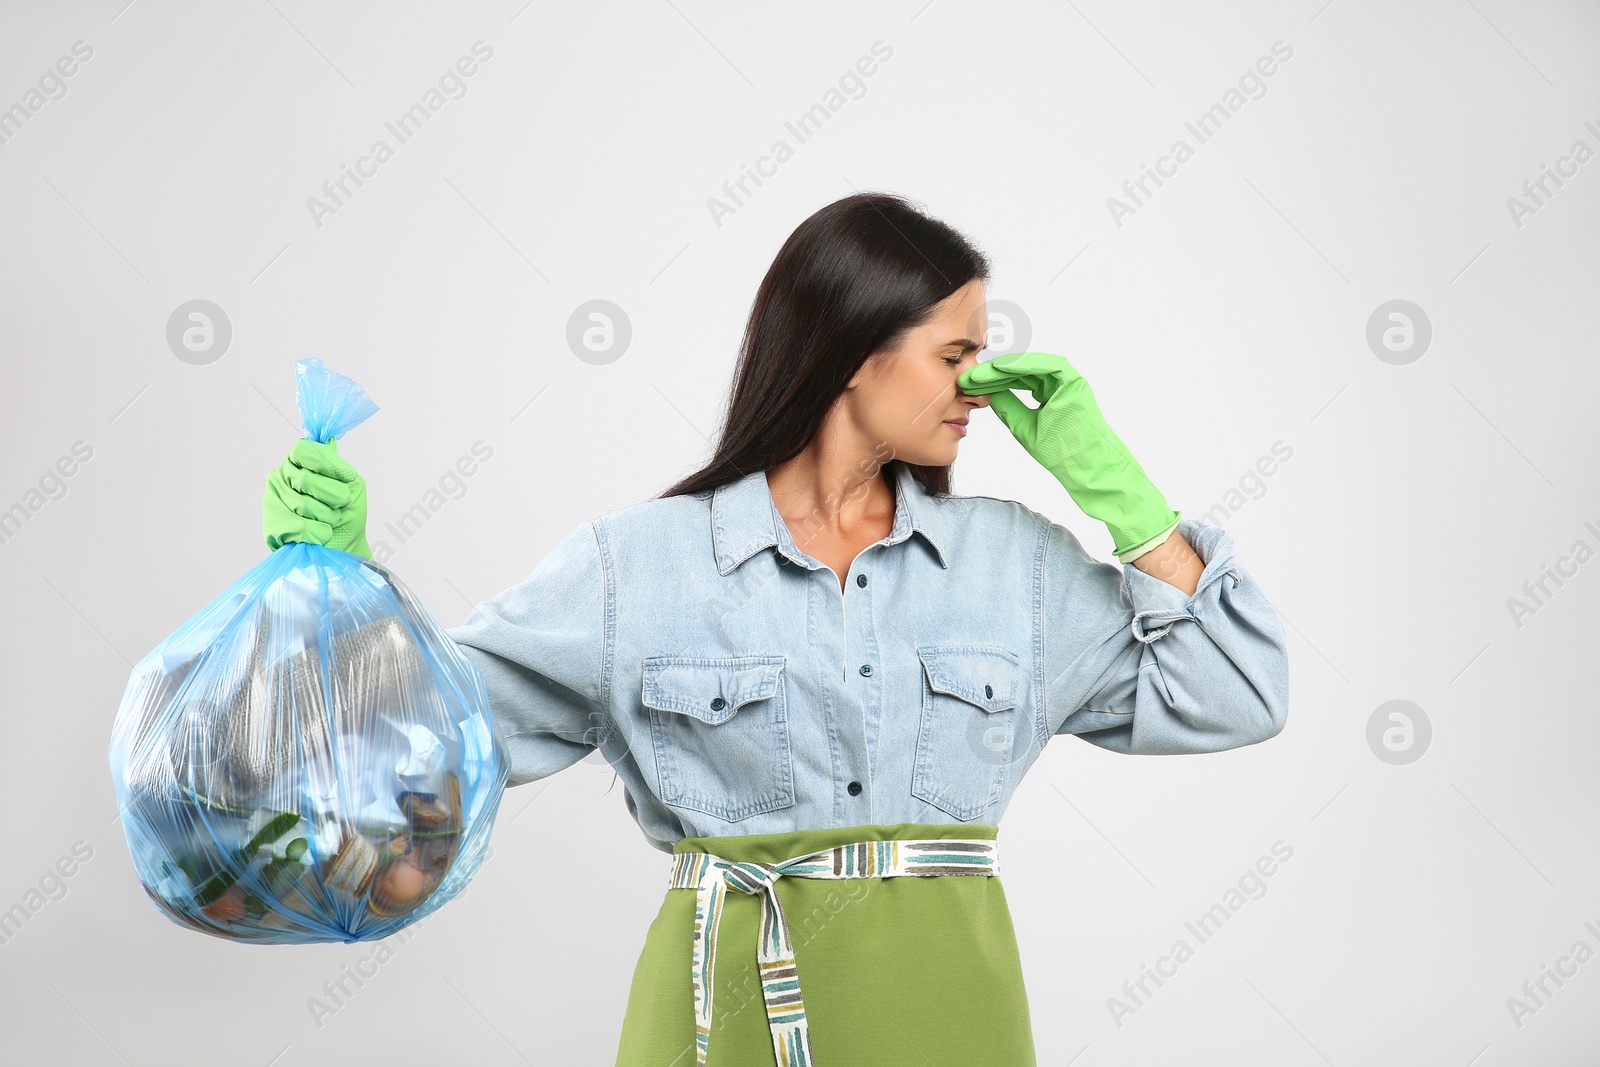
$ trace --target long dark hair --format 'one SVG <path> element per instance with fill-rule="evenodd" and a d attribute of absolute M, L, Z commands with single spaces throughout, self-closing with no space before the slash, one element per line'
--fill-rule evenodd
<path fill-rule="evenodd" d="M 658 498 L 706 492 L 755 471 L 769 469 L 799 454 L 810 443 L 851 376 L 878 350 L 895 347 L 906 332 L 928 320 L 937 305 L 972 279 L 989 279 L 989 261 L 971 242 L 946 224 L 921 212 L 902 196 L 880 192 L 858 192 L 827 205 L 802 222 L 783 244 L 759 287 L 745 329 L 719 440 L 710 462 L 661 493 Z M 949 493 L 950 465 L 923 466 L 892 459 L 883 474 L 892 486 L 895 464 L 904 464 L 930 493 Z"/>

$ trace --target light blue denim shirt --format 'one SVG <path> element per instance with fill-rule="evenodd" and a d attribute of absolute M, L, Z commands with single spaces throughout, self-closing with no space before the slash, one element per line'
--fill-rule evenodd
<path fill-rule="evenodd" d="M 1054 734 L 1075 734 L 1106 749 L 1135 754 L 1213 752 L 1263 741 L 1283 729 L 1288 709 L 1287 655 L 1280 619 L 1259 586 L 1236 560 L 1225 530 L 1184 518 L 1177 528 L 1206 563 L 1193 596 L 1141 571 L 1092 559 L 1069 530 L 1016 501 L 983 496 L 931 495 L 896 461 L 893 531 L 853 560 L 843 589 L 831 568 L 797 549 L 761 471 L 701 494 L 646 501 L 586 521 L 552 549 L 526 580 L 478 606 L 464 625 L 449 631 L 482 673 L 508 745 L 511 786 L 553 775 L 599 747 L 626 785 L 626 804 L 651 845 L 669 854 L 680 837 L 903 823 L 999 822 L 1020 779 Z"/>

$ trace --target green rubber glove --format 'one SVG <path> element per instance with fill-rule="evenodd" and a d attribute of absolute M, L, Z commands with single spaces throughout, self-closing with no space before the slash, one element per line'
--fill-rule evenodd
<path fill-rule="evenodd" d="M 991 394 L 991 408 L 1026 450 L 1061 482 L 1084 513 L 1105 523 L 1112 534 L 1115 552 L 1124 564 L 1160 545 L 1177 525 L 1180 513 L 1171 509 L 1121 440 L 1105 422 L 1086 380 L 1061 356 L 1037 351 L 1003 355 L 974 365 L 957 378 L 960 389 L 969 394 Z M 1010 390 L 1015 386 L 1028 389 L 1041 406 L 1032 409 Z"/>
<path fill-rule="evenodd" d="M 289 542 L 308 542 L 370 558 L 372 554 L 365 536 L 367 497 L 364 479 L 338 453 L 336 440 L 325 443 L 300 438 L 291 449 L 287 459 L 269 474 L 263 501 L 263 529 L 268 546 L 274 550 Z"/>

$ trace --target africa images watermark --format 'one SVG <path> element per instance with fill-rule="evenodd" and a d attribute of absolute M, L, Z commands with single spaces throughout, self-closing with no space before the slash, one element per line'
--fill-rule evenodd
<path fill-rule="evenodd" d="M 62 854 L 37 880 L 37 888 L 30 887 L 19 901 L 0 914 L 0 945 L 9 944 L 32 918 L 49 903 L 63 899 L 69 891 L 67 880 L 94 857 L 94 848 L 87 841 L 80 839 L 71 844 L 70 855 Z"/>
<path fill-rule="evenodd" d="M 314 995 L 306 998 L 306 1007 L 317 1029 L 322 1029 L 326 1019 L 335 1015 L 350 1003 L 356 993 L 379 975 L 381 966 L 393 959 L 397 949 L 406 945 L 436 916 L 437 911 L 405 926 L 377 942 L 375 947 L 357 958 L 353 963 L 341 963 L 338 976 L 322 982 L 321 996 Z M 447 903 L 453 904 L 465 898 L 473 887 L 473 881 L 468 881 Z M 485 846 L 485 854 L 478 872 L 474 872 L 473 880 L 493 858 L 493 844 Z"/>
<path fill-rule="evenodd" d="M 1578 537 L 1565 555 L 1558 556 L 1553 566 L 1541 563 L 1540 577 L 1523 581 L 1522 590 L 1526 600 L 1513 596 L 1507 598 L 1506 605 L 1516 629 L 1521 629 L 1525 618 L 1535 614 L 1549 603 L 1556 592 L 1578 573 L 1578 568 L 1596 556 L 1596 550 L 1584 537 Z M 1593 521 L 1585 521 L 1584 529 L 1596 537 L 1596 543 L 1600 545 L 1600 530 Z"/>
<path fill-rule="evenodd" d="M 741 163 L 741 173 L 737 178 L 725 180 L 722 186 L 722 197 L 708 197 L 706 204 L 714 225 L 720 229 L 724 217 L 734 214 L 753 197 L 753 191 L 746 186 L 752 182 L 758 189 L 777 173 L 777 167 L 795 157 L 796 146 L 805 144 L 836 114 L 851 100 L 859 100 L 867 93 L 866 80 L 877 72 L 879 63 L 886 63 L 894 54 L 891 46 L 879 38 L 870 47 L 870 55 L 861 56 L 837 78 L 836 87 L 829 87 L 818 100 L 792 121 L 784 121 L 784 127 L 794 139 L 796 145 L 781 137 L 773 142 L 767 153 L 757 158 L 753 167 Z"/>
<path fill-rule="evenodd" d="M 1522 1029 L 1526 1017 L 1537 1014 L 1566 983 L 1563 979 L 1573 979 L 1579 972 L 1579 967 L 1594 957 L 1597 951 L 1581 936 L 1573 944 L 1568 953 L 1557 958 L 1553 968 L 1548 964 L 1542 964 L 1538 977 L 1524 981 L 1521 988 L 1522 996 L 1507 997 L 1506 1006 L 1516 1029 Z M 1588 932 L 1600 939 L 1600 927 L 1592 920 L 1586 920 L 1583 925 Z"/>
<path fill-rule="evenodd" d="M 70 54 L 59 57 L 51 68 L 47 68 L 37 79 L 37 88 L 26 89 L 19 101 L 0 111 L 0 145 L 9 144 L 21 131 L 28 122 L 49 103 L 63 99 L 68 95 L 69 88 L 66 80 L 74 76 L 82 63 L 88 62 L 94 55 L 94 49 L 84 39 L 72 43 Z"/>
<path fill-rule="evenodd" d="M 1293 848 L 1280 838 L 1270 848 L 1271 855 L 1263 855 L 1237 879 L 1237 887 L 1228 887 L 1220 899 L 1193 921 L 1185 921 L 1184 926 L 1195 939 L 1196 945 L 1202 945 L 1211 940 L 1227 921 L 1239 912 L 1249 900 L 1261 900 L 1268 891 L 1267 879 L 1277 872 L 1279 862 L 1285 863 L 1293 856 Z M 1192 959 L 1197 949 L 1181 936 L 1174 941 L 1168 952 L 1157 959 L 1153 965 L 1142 963 L 1139 977 L 1125 981 L 1122 986 L 1122 997 L 1110 996 L 1106 1003 L 1114 1023 L 1120 1030 L 1124 1019 L 1147 1005 L 1155 992 L 1146 983 L 1153 983 L 1157 990 L 1178 973 L 1178 966 Z"/>
<path fill-rule="evenodd" d="M 1280 438 L 1273 443 L 1270 449 L 1271 456 L 1263 455 L 1237 479 L 1236 485 L 1225 490 L 1221 499 L 1195 518 L 1203 524 L 1218 525 L 1238 514 L 1247 503 L 1261 499 L 1268 491 L 1267 479 L 1279 472 L 1281 463 L 1285 463 L 1293 456 L 1293 447 Z M 1276 456 L 1279 462 L 1273 461 L 1272 456 Z"/>
<path fill-rule="evenodd" d="M 1537 177 L 1523 182 L 1521 188 L 1525 198 L 1507 197 L 1506 205 L 1514 227 L 1521 230 L 1526 217 L 1534 215 L 1565 185 L 1563 178 L 1570 179 L 1577 175 L 1580 167 L 1594 157 L 1595 151 L 1580 137 L 1570 146 L 1568 154 L 1558 157 L 1553 168 L 1547 164 L 1541 164 L 1541 174 Z M 1585 129 L 1600 140 L 1600 129 L 1593 120 L 1584 122 Z"/>
<path fill-rule="evenodd" d="M 437 478 L 435 485 L 428 488 L 419 500 L 399 514 L 395 520 L 382 522 L 382 530 L 395 539 L 394 547 L 378 537 L 372 540 L 373 559 L 380 564 L 387 564 L 397 551 L 417 535 L 424 524 L 441 511 L 448 502 L 462 499 L 468 491 L 468 482 L 494 454 L 494 448 L 480 438 L 471 445 L 470 454 L 463 454 Z"/>
<path fill-rule="evenodd" d="M 337 214 L 366 182 L 377 175 L 379 167 L 394 157 L 397 146 L 407 143 L 450 100 L 461 100 L 468 92 L 467 79 L 477 73 L 481 63 L 486 63 L 494 55 L 492 46 L 480 39 L 470 46 L 471 55 L 463 55 L 437 79 L 437 87 L 426 88 L 420 100 L 383 125 L 397 145 L 381 137 L 373 142 L 365 155 L 360 156 L 352 167 L 341 163 L 340 175 L 322 183 L 323 198 L 310 196 L 305 203 L 315 227 L 321 230 L 324 217 Z"/>
<path fill-rule="evenodd" d="M 36 486 L 26 489 L 18 502 L 0 511 L 0 545 L 10 543 L 30 520 L 50 502 L 62 500 L 68 493 L 70 478 L 94 456 L 93 446 L 80 438 L 71 445 L 70 454 L 63 454 L 37 478 Z"/>
<path fill-rule="evenodd" d="M 1276 73 L 1280 62 L 1286 63 L 1294 54 L 1292 47 L 1280 38 L 1270 46 L 1271 55 L 1262 55 L 1237 79 L 1237 88 L 1229 87 L 1218 102 L 1214 103 L 1192 121 L 1185 121 L 1184 127 L 1195 139 L 1197 145 L 1206 143 L 1250 100 L 1259 100 L 1268 93 L 1266 80 Z M 1154 194 L 1146 183 L 1153 182 L 1158 189 L 1166 183 L 1162 180 L 1176 177 L 1179 167 L 1194 156 L 1196 150 L 1182 137 L 1173 142 L 1167 154 L 1157 158 L 1154 167 L 1142 163 L 1140 177 L 1123 181 L 1122 191 L 1132 203 L 1114 196 L 1108 198 L 1106 203 L 1113 225 L 1120 230 L 1126 216 L 1135 214 Z"/>

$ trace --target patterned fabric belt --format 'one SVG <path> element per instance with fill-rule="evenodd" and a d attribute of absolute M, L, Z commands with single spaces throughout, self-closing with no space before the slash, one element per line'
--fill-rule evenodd
<path fill-rule="evenodd" d="M 669 888 L 697 889 L 692 966 L 695 1001 L 697 1065 L 705 1067 L 711 1027 L 717 933 L 727 889 L 765 897 L 758 949 L 758 961 L 768 1021 L 779 1067 L 815 1067 L 790 935 L 775 885 L 784 876 L 830 879 L 946 875 L 998 875 L 997 841 L 988 839 L 893 839 L 842 844 L 776 863 L 736 862 L 704 852 L 679 853 L 674 859 Z"/>

